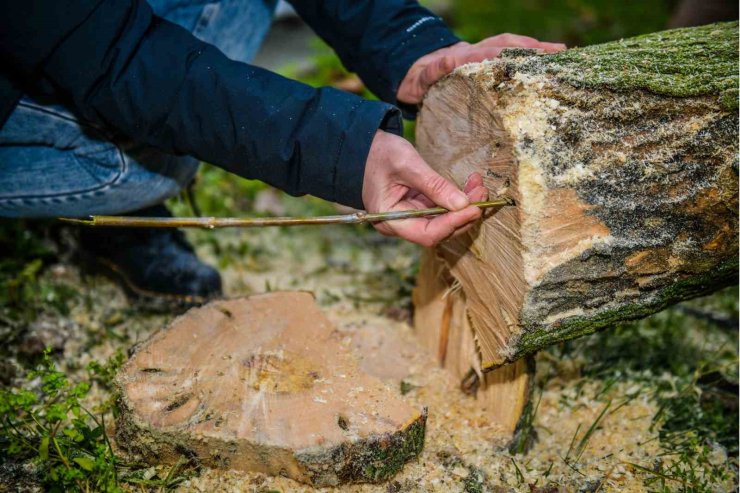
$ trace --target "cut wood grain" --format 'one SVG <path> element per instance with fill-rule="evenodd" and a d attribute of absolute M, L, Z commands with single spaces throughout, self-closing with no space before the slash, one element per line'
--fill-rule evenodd
<path fill-rule="evenodd" d="M 529 398 L 534 368 L 533 362 L 523 359 L 499 369 L 484 374 L 480 365 L 481 358 L 474 331 L 469 322 L 464 294 L 459 284 L 455 282 L 443 261 L 437 258 L 434 250 L 425 250 L 422 255 L 419 276 L 413 293 L 414 313 L 414 329 L 418 340 L 434 354 L 441 365 L 460 381 L 462 390 L 476 399 L 480 407 L 486 410 L 490 420 L 500 426 L 505 433 L 514 434 Z"/>
<path fill-rule="evenodd" d="M 278 474 L 320 487 L 353 482 L 377 482 L 391 477 L 409 460 L 419 455 L 423 445 L 426 414 L 406 404 L 397 393 L 359 369 L 357 359 L 308 293 L 281 292 L 213 303 L 191 310 L 146 342 L 122 369 L 117 378 L 121 413 L 117 423 L 118 445 L 156 464 L 173 464 L 182 456 L 211 467 Z"/>
<path fill-rule="evenodd" d="M 462 66 L 433 87 L 425 98 L 416 129 L 419 152 L 434 169 L 461 185 L 473 171 L 481 173 L 492 195 L 513 198 L 517 207 L 504 207 L 462 236 L 442 243 L 435 251 L 449 273 L 443 288 L 456 294 L 427 314 L 417 305 L 417 327 L 447 367 L 451 356 L 475 344 L 476 356 L 466 365 L 484 372 L 515 361 L 546 346 L 603 329 L 621 321 L 643 317 L 676 303 L 738 282 L 738 51 L 736 22 L 663 32 L 544 56 L 525 50 L 507 50 L 500 59 Z M 435 275 L 422 270 L 418 290 L 428 290 Z M 453 365 L 463 364 L 464 356 L 455 356 Z M 431 317 L 436 323 L 423 322 L 418 317 Z M 471 325 L 470 335 L 461 321 Z M 459 309 L 454 298 L 463 299 Z"/>

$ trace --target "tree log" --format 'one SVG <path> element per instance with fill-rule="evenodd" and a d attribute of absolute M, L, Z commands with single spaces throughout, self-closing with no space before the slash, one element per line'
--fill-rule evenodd
<path fill-rule="evenodd" d="M 514 199 L 515 205 L 490 214 L 474 229 L 435 248 L 450 275 L 444 286 L 463 300 L 431 315 L 417 308 L 417 317 L 431 316 L 432 322 L 416 321 L 418 331 L 428 331 L 442 360 L 475 342 L 474 356 L 462 356 L 456 363 L 486 372 L 552 344 L 593 332 L 625 320 L 643 317 L 683 300 L 738 282 L 738 75 L 737 22 L 669 31 L 542 56 L 527 50 L 506 50 L 500 59 L 462 66 L 433 87 L 425 98 L 417 126 L 417 143 L 420 153 L 437 171 L 461 185 L 474 170 L 481 173 L 491 194 Z M 424 264 L 418 291 L 436 274 L 423 271 L 433 264 Z M 470 323 L 472 336 L 459 328 L 462 323 Z M 440 336 L 446 318 L 453 320 Z"/>
<path fill-rule="evenodd" d="M 411 407 L 381 381 L 358 370 L 357 359 L 319 309 L 310 294 L 285 292 L 212 303 L 189 311 L 143 345 L 127 363 L 116 378 L 120 393 L 120 412 L 116 434 L 118 445 L 156 464 L 173 464 L 183 456 L 210 467 L 280 474 L 318 487 L 353 482 L 378 482 L 393 476 L 406 462 L 420 454 L 424 440 L 426 414 Z"/>

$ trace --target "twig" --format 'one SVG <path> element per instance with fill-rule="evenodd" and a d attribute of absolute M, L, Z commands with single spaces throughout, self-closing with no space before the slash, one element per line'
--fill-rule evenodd
<path fill-rule="evenodd" d="M 238 218 L 194 217 L 145 217 L 123 216 L 92 216 L 88 219 L 60 218 L 61 221 L 88 226 L 115 227 L 192 228 L 214 229 L 219 228 L 244 228 L 274 226 L 318 225 L 331 224 L 358 224 L 423 217 L 442 214 L 450 211 L 441 207 L 434 208 L 374 213 L 360 211 L 351 214 L 313 217 Z M 515 204 L 511 199 L 503 198 L 482 202 L 475 202 L 471 204 L 482 209 L 494 207 L 501 207 Z"/>

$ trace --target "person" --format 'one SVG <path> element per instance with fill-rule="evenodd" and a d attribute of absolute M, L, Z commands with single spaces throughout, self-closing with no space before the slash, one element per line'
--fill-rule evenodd
<path fill-rule="evenodd" d="M 447 238 L 481 215 L 469 202 L 487 197 L 480 175 L 472 175 L 462 191 L 433 171 L 401 135 L 401 108 L 412 114 L 432 84 L 461 64 L 496 57 L 506 46 L 556 51 L 564 46 L 510 34 L 497 35 L 472 45 L 458 39 L 438 17 L 411 0 L 294 0 L 290 2 L 302 19 L 333 48 L 349 70 L 356 72 L 380 101 L 371 101 L 329 87 L 313 88 L 249 64 L 270 26 L 276 0 L 79 0 L 64 2 L 53 0 L 0 1 L 0 215 L 10 217 L 80 217 L 96 214 L 169 215 L 162 201 L 173 196 L 191 181 L 202 159 L 245 178 L 259 179 L 294 195 L 309 194 L 371 212 L 427 207 L 436 204 L 452 211 L 441 216 L 376 224 L 377 231 L 429 246 Z M 107 230 L 83 229 L 79 245 L 98 266 L 118 276 L 131 295 L 196 304 L 222 292 L 219 272 L 199 260 L 181 233 L 175 230 Z"/>

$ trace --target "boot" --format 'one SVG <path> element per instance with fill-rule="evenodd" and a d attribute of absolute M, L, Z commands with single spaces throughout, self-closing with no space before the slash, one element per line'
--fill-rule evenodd
<path fill-rule="evenodd" d="M 167 309 L 177 306 L 185 308 L 203 303 L 222 294 L 221 277 L 217 270 L 201 261 L 181 231 L 176 229 L 101 227 L 82 227 L 80 233 L 80 246 L 87 265 L 119 282 L 133 300 L 146 307 Z M 165 205 L 157 205 L 127 214 L 133 216 L 160 217 L 172 217 Z"/>

